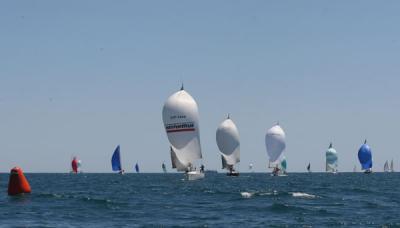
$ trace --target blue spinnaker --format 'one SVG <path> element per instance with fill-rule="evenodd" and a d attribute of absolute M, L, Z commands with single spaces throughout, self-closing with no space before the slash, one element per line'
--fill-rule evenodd
<path fill-rule="evenodd" d="M 359 161 L 363 170 L 366 170 L 372 168 L 372 152 L 369 146 L 365 142 L 360 148 L 358 152 L 358 155 Z"/>
<path fill-rule="evenodd" d="M 112 170 L 115 171 L 120 171 L 122 170 L 120 156 L 120 146 L 118 145 L 113 154 L 112 157 L 111 161 L 112 165 Z"/>

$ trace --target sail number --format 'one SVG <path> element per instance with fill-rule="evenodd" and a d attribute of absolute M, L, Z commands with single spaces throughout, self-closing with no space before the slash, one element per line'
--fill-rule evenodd
<path fill-rule="evenodd" d="M 171 116 L 170 119 L 186 119 L 186 116 L 184 115 L 174 115 L 176 116 Z"/>

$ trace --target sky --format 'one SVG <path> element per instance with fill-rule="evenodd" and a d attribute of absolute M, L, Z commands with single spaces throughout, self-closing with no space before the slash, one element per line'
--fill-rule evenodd
<path fill-rule="evenodd" d="M 313 171 L 323 171 L 325 166 L 325 153 L 331 141 L 338 152 L 339 160 L 339 171 L 351 171 L 356 164 L 358 169 L 357 150 L 366 138 L 373 151 L 374 170 L 383 170 L 384 161 L 394 159 L 395 165 L 400 171 L 400 154 L 397 148 L 400 124 L 400 76 L 400 2 L 371 0 L 307 1 L 210 1 L 111 1 L 95 0 L 79 1 L 3 1 L 0 11 L 0 172 L 8 172 L 14 166 L 19 165 L 27 172 L 69 172 L 72 155 L 81 158 L 84 172 L 111 172 L 111 155 L 116 146 L 120 144 L 123 167 L 130 172 L 138 161 L 143 172 L 160 172 L 163 160 L 170 167 L 169 143 L 163 127 L 161 111 L 165 100 L 180 88 L 182 82 L 199 105 L 201 145 L 206 168 L 221 171 L 221 160 L 215 140 L 215 131 L 228 113 L 239 129 L 241 142 L 241 156 L 240 171 L 247 171 L 249 163 L 253 163 L 255 171 L 266 172 L 268 159 L 264 140 L 266 131 L 278 121 L 286 132 L 287 146 L 285 152 L 288 164 L 288 172 L 303 172 L 310 161 Z"/>

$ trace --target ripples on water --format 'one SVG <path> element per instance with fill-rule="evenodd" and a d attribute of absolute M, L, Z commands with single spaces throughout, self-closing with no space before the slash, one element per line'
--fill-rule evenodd
<path fill-rule="evenodd" d="M 239 177 L 227 177 L 223 174 L 210 174 L 203 180 L 190 182 L 182 180 L 183 174 L 129 174 L 122 176 L 114 174 L 26 174 L 34 193 L 18 197 L 10 197 L 6 194 L 8 178 L 6 174 L 0 175 L 0 188 L 4 190 L 0 197 L 0 226 L 59 227 L 100 227 L 165 226 L 212 226 L 216 227 L 229 226 L 270 226 L 274 227 L 303 226 L 325 227 L 352 226 L 364 227 L 369 226 L 400 227 L 400 173 L 376 173 L 369 175 L 358 173 L 342 173 L 335 175 L 322 173 L 304 174 L 291 174 L 286 177 L 272 177 L 267 174 L 243 174 Z"/>

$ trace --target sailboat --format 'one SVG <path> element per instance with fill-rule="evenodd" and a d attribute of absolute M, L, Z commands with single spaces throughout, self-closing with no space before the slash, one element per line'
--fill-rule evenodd
<path fill-rule="evenodd" d="M 280 158 L 286 146 L 285 139 L 285 133 L 278 123 L 277 124 L 268 130 L 266 134 L 265 139 L 266 148 L 269 158 L 269 163 L 268 167 L 273 169 L 272 175 L 274 176 L 278 176 L 280 169 Z"/>
<path fill-rule="evenodd" d="M 390 165 L 390 172 L 394 172 L 394 163 L 392 158 Z"/>
<path fill-rule="evenodd" d="M 162 113 L 164 125 L 168 139 L 170 143 L 170 148 L 172 167 L 177 169 L 177 171 L 184 171 L 188 180 L 194 180 L 201 179 L 205 177 L 203 164 L 198 171 L 195 163 L 202 159 L 199 130 L 199 116 L 197 103 L 189 93 L 185 91 L 182 84 L 181 90 L 171 95 L 165 102 Z"/>
<path fill-rule="evenodd" d="M 309 163 L 307 167 L 307 170 L 310 174 L 311 172 L 311 164 Z"/>
<path fill-rule="evenodd" d="M 389 167 L 389 163 L 387 160 L 384 165 L 384 172 L 389 172 L 390 171 Z"/>
<path fill-rule="evenodd" d="M 234 165 L 240 162 L 240 146 L 239 133 L 237 128 L 234 122 L 230 119 L 229 114 L 227 118 L 221 123 L 216 132 L 216 137 L 217 145 L 219 149 L 221 154 L 222 164 L 222 169 L 226 169 L 230 172 L 227 173 L 228 176 L 239 176 L 239 173 L 234 169 Z"/>
<path fill-rule="evenodd" d="M 253 173 L 253 164 L 251 162 L 249 165 L 249 171 L 252 171 Z"/>
<path fill-rule="evenodd" d="M 119 174 L 124 174 L 124 170 L 122 169 L 120 153 L 120 146 L 118 145 L 116 149 L 115 149 L 111 159 L 112 169 L 112 171 L 118 171 Z"/>
<path fill-rule="evenodd" d="M 358 158 L 361 165 L 362 170 L 365 170 L 365 173 L 371 173 L 372 171 L 372 152 L 370 148 L 367 144 L 367 140 L 366 139 L 363 145 L 362 144 L 358 152 Z"/>
<path fill-rule="evenodd" d="M 165 163 L 163 161 L 162 165 L 162 169 L 164 173 L 167 173 L 167 171 Z"/>
<path fill-rule="evenodd" d="M 337 151 L 334 149 L 332 143 L 330 143 L 330 145 L 327 151 L 326 152 L 326 172 L 337 173 L 338 161 Z"/>
<path fill-rule="evenodd" d="M 357 172 L 356 164 L 355 166 L 354 164 L 353 171 L 354 173 Z"/>
<path fill-rule="evenodd" d="M 73 157 L 71 164 L 72 171 L 71 172 L 76 174 L 77 173 L 79 172 L 79 163 L 77 157 Z"/>
<path fill-rule="evenodd" d="M 287 161 L 285 156 L 283 156 L 281 160 L 280 165 L 281 169 L 279 173 L 280 176 L 286 176 L 287 174 Z"/>
<path fill-rule="evenodd" d="M 139 173 L 140 172 L 138 163 L 135 164 L 135 169 L 136 173 Z"/>

